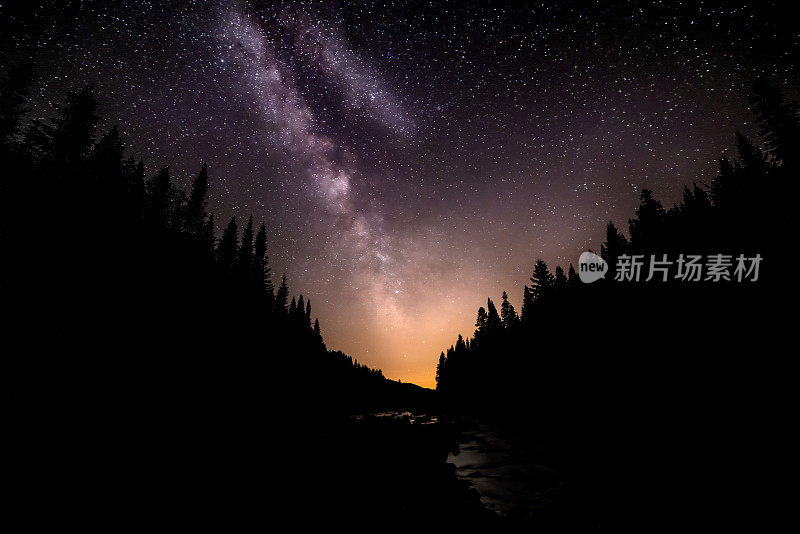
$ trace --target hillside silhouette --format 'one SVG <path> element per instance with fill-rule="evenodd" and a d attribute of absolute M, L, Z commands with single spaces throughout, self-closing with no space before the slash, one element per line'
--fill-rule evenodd
<path fill-rule="evenodd" d="M 610 274 L 591 285 L 580 282 L 576 264 L 553 269 L 537 259 L 517 312 L 504 291 L 498 305 L 490 298 L 478 311 L 474 334 L 462 337 L 439 356 L 436 385 L 448 410 L 534 428 L 558 452 L 569 472 L 568 483 L 586 528 L 651 528 L 691 524 L 709 527 L 782 525 L 796 505 L 799 444 L 793 422 L 800 407 L 800 368 L 796 348 L 798 281 L 798 182 L 800 178 L 800 105 L 785 99 L 777 87 L 761 79 L 754 86 L 750 104 L 760 131 L 762 145 L 736 132 L 736 159 L 720 158 L 718 176 L 709 184 L 697 183 L 684 187 L 683 200 L 666 209 L 650 190 L 642 190 L 640 205 L 628 223 L 627 237 L 612 221 L 607 224 L 605 241 L 599 253 L 609 263 Z M 727 280 L 710 269 L 698 275 L 687 267 L 690 256 L 699 256 L 702 263 L 713 263 L 719 256 L 730 265 Z M 614 274 L 637 256 L 645 260 L 640 280 Z M 648 259 L 664 260 L 673 261 L 666 272 L 649 272 Z M 740 270 L 737 258 L 760 258 L 758 272 L 748 260 Z"/>
<path fill-rule="evenodd" d="M 176 185 L 168 166 L 148 176 L 144 163 L 129 155 L 116 127 L 99 135 L 96 96 L 89 86 L 71 94 L 56 107 L 53 120 L 23 123 L 33 70 L 21 65 L 4 77 L 0 91 L 0 212 L 1 288 L 0 379 L 7 450 L 2 469 L 3 510 L 37 517 L 43 514 L 127 517 L 185 516 L 190 513 L 193 521 L 254 514 L 268 502 L 263 486 L 269 480 L 290 484 L 302 479 L 300 461 L 312 433 L 352 413 L 411 407 L 430 402 L 430 391 L 392 381 L 341 352 L 328 350 L 309 295 L 292 296 L 285 276 L 276 277 L 269 264 L 269 229 L 251 216 L 233 217 L 218 237 L 206 203 L 214 180 L 205 164 L 199 168 L 187 192 Z"/>

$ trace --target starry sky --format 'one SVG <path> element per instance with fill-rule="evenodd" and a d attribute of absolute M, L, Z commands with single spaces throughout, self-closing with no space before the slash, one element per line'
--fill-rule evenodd
<path fill-rule="evenodd" d="M 102 129 L 117 124 L 133 154 L 146 161 L 148 174 L 168 164 L 180 183 L 187 185 L 205 160 L 212 179 L 210 204 L 220 226 L 233 215 L 263 220 L 269 228 L 272 271 L 287 274 L 292 294 L 310 297 L 328 347 L 342 350 L 391 377 L 432 387 L 437 356 L 460 333 L 471 334 L 477 307 L 507 290 L 516 307 L 536 258 L 567 267 L 584 249 L 598 250 L 608 219 L 625 228 L 642 188 L 650 188 L 668 206 L 679 199 L 683 184 L 713 179 L 719 155 L 732 147 L 733 132 L 755 133 L 745 100 L 754 78 L 766 75 L 792 92 L 797 89 L 800 39 L 785 6 L 771 2 L 525 2 L 294 2 L 181 0 L 169 2 L 0 2 L 1 68 L 21 60 L 34 60 L 38 74 L 31 117 L 47 117 L 66 90 L 93 83 L 101 100 Z"/>

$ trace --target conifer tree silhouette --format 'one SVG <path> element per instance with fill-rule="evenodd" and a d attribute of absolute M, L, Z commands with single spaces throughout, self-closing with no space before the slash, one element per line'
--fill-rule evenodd
<path fill-rule="evenodd" d="M 168 226 L 168 221 L 170 202 L 170 194 L 172 186 L 169 168 L 164 167 L 153 177 L 148 180 L 145 185 L 146 197 L 146 219 L 152 228 L 156 229 L 165 230 Z"/>
<path fill-rule="evenodd" d="M 186 227 L 190 234 L 197 239 L 201 238 L 206 230 L 207 208 L 208 202 L 207 198 L 208 194 L 208 175 L 207 164 L 203 163 L 201 170 L 195 178 L 192 183 L 187 205 L 186 214 Z"/>
<path fill-rule="evenodd" d="M 297 302 L 297 307 L 293 319 L 296 323 L 299 328 L 302 329 L 305 323 L 305 302 L 304 298 L 301 293 Z"/>
<path fill-rule="evenodd" d="M 529 285 L 525 285 L 523 291 L 523 295 L 521 311 L 521 321 L 526 324 L 530 324 L 532 318 L 533 312 L 533 295 L 528 286 Z"/>
<path fill-rule="evenodd" d="M 28 63 L 22 63 L 11 66 L 7 75 L 0 78 L 0 100 L 3 104 L 0 108 L 0 146 L 3 153 L 7 152 L 16 141 L 16 137 L 20 134 L 22 117 L 30 110 L 27 104 L 27 98 L 30 92 L 30 86 L 33 80 L 32 64 Z"/>
<path fill-rule="evenodd" d="M 753 84 L 753 93 L 749 100 L 756 117 L 756 122 L 760 127 L 760 133 L 771 156 L 796 170 L 800 156 L 797 152 L 797 148 L 800 144 L 800 104 L 795 99 L 784 103 L 784 98 L 779 88 L 766 79 L 761 78 Z"/>
<path fill-rule="evenodd" d="M 486 336 L 488 332 L 487 323 L 488 325 L 488 315 L 484 307 L 480 307 L 478 310 L 476 322 L 475 324 L 476 328 L 474 335 L 474 341 L 479 345 L 483 340 Z"/>
<path fill-rule="evenodd" d="M 233 216 L 223 232 L 218 244 L 217 251 L 218 263 L 223 272 L 232 273 L 236 262 L 239 238 L 238 235 L 238 227 L 235 215 Z"/>
<path fill-rule="evenodd" d="M 281 283 L 276 293 L 275 304 L 275 309 L 277 313 L 281 316 L 285 316 L 288 312 L 288 296 L 289 292 L 287 284 L 286 276 L 284 273 L 282 276 Z"/>
<path fill-rule="evenodd" d="M 641 193 L 640 204 L 635 213 L 635 218 L 629 220 L 629 230 L 631 245 L 636 250 L 641 252 L 648 251 L 660 245 L 663 241 L 662 236 L 665 212 L 661 202 L 655 199 L 651 190 L 647 189 L 643 189 Z"/>
<path fill-rule="evenodd" d="M 576 272 L 572 263 L 570 263 L 567 278 L 568 282 L 568 286 L 572 288 L 577 287 L 579 282 L 579 278 Z"/>
<path fill-rule="evenodd" d="M 239 270 L 241 279 L 247 283 L 252 275 L 254 251 L 254 238 L 253 219 L 251 214 L 248 220 L 246 227 L 242 233 L 239 250 L 237 266 Z"/>
<path fill-rule="evenodd" d="M 518 320 L 516 312 L 513 306 L 509 301 L 506 291 L 503 291 L 502 295 L 501 312 L 501 318 L 503 325 L 506 329 L 514 328 Z"/>
<path fill-rule="evenodd" d="M 263 290 L 267 298 L 267 305 L 270 306 L 271 301 L 274 296 L 274 289 L 271 277 L 271 270 L 269 263 L 267 252 L 267 239 L 266 226 L 262 223 L 255 238 L 253 266 L 254 270 L 254 279 L 257 287 Z"/>
<path fill-rule="evenodd" d="M 608 264 L 608 270 L 612 273 L 616 271 L 617 259 L 628 250 L 628 242 L 624 235 L 622 235 L 613 223 L 609 221 L 606 228 L 606 234 L 605 241 L 601 246 L 601 256 Z"/>
<path fill-rule="evenodd" d="M 559 291 L 559 292 L 563 290 L 567 287 L 567 279 L 563 270 L 562 266 L 557 266 L 555 270 L 553 286 L 554 290 Z"/>
<path fill-rule="evenodd" d="M 499 335 L 503 328 L 503 324 L 496 308 L 490 297 L 487 301 L 487 306 L 486 327 L 487 335 L 493 338 Z"/>
<path fill-rule="evenodd" d="M 530 293 L 534 302 L 546 297 L 550 294 L 554 284 L 554 277 L 550 272 L 546 264 L 543 260 L 540 259 L 536 261 L 532 275 L 530 279 L 531 283 Z"/>

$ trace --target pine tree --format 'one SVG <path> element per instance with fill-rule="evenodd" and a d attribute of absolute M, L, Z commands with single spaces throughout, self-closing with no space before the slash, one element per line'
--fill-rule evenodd
<path fill-rule="evenodd" d="M 143 216 L 145 197 L 144 164 L 141 160 L 137 163 L 132 155 L 123 163 L 123 182 L 124 198 L 122 202 L 124 209 L 132 220 L 138 220 Z"/>
<path fill-rule="evenodd" d="M 529 324 L 531 320 L 532 316 L 533 308 L 533 296 L 530 290 L 529 286 L 525 285 L 523 292 L 523 298 L 521 312 L 521 322 L 525 324 Z"/>
<path fill-rule="evenodd" d="M 601 257 L 609 264 L 609 273 L 614 273 L 616 270 L 617 259 L 628 250 L 628 240 L 621 234 L 613 223 L 609 221 L 606 228 L 606 238 L 604 244 L 601 245 Z"/>
<path fill-rule="evenodd" d="M 282 276 L 281 283 L 276 293 L 275 304 L 275 310 L 278 314 L 284 316 L 287 312 L 287 302 L 289 293 L 286 276 L 284 273 Z"/>
<path fill-rule="evenodd" d="M 487 328 L 488 316 L 486 311 L 484 307 L 480 307 L 478 310 L 477 318 L 475 323 L 476 329 L 474 333 L 474 341 L 479 343 L 487 333 Z"/>
<path fill-rule="evenodd" d="M 295 297 L 292 297 L 291 302 L 289 306 L 288 313 L 289 318 L 293 321 L 296 317 L 297 305 Z"/>
<path fill-rule="evenodd" d="M 203 249 L 208 258 L 213 258 L 214 252 L 215 238 L 214 215 L 210 214 L 204 226 L 203 234 L 201 240 L 203 244 Z"/>
<path fill-rule="evenodd" d="M 253 258 L 254 254 L 253 243 L 254 238 L 253 229 L 253 219 L 251 214 L 248 220 L 246 227 L 242 234 L 238 257 L 238 269 L 243 280 L 248 280 L 252 274 Z"/>
<path fill-rule="evenodd" d="M 258 232 L 255 239 L 254 252 L 254 276 L 257 286 L 265 291 L 268 301 L 272 299 L 274 295 L 274 289 L 271 278 L 271 268 L 268 266 L 266 226 L 262 223 L 259 228 Z"/>
<path fill-rule="evenodd" d="M 507 293 L 503 290 L 502 296 L 501 311 L 500 313 L 503 326 L 507 329 L 514 327 L 518 321 L 517 315 L 513 305 L 509 302 Z"/>
<path fill-rule="evenodd" d="M 561 291 L 567 287 L 567 279 L 561 266 L 557 266 L 555 270 L 554 282 L 554 286 L 553 286 L 556 291 Z"/>
<path fill-rule="evenodd" d="M 104 186 L 108 191 L 110 187 L 114 192 L 114 201 L 118 203 L 123 192 L 122 184 L 123 154 L 124 150 L 122 141 L 119 134 L 118 128 L 115 124 L 112 129 L 105 133 L 98 142 L 94 145 L 91 156 L 94 176 L 94 179 Z"/>
<path fill-rule="evenodd" d="M 193 181 L 187 205 L 186 214 L 186 228 L 193 237 L 200 238 L 203 234 L 205 230 L 207 201 L 208 187 L 208 178 L 207 165 L 204 163 L 199 173 Z"/>
<path fill-rule="evenodd" d="M 8 150 L 15 141 L 20 128 L 22 118 L 29 109 L 26 104 L 27 97 L 30 91 L 30 86 L 33 80 L 33 72 L 30 63 L 24 63 L 12 66 L 9 70 L 8 75 L 0 79 L 0 128 L 0 153 Z"/>
<path fill-rule="evenodd" d="M 783 162 L 786 167 L 795 168 L 800 160 L 800 104 L 794 100 L 784 103 L 784 98 L 779 88 L 766 79 L 758 79 L 753 87 L 753 95 L 749 98 L 756 117 L 756 122 L 760 127 L 760 134 L 764 140 L 768 151 L 776 159 Z"/>
<path fill-rule="evenodd" d="M 665 213 L 665 211 L 660 201 L 656 200 L 653 196 L 651 190 L 643 189 L 641 193 L 641 199 L 640 204 L 635 213 L 636 217 L 629 220 L 629 229 L 631 241 L 631 245 L 638 251 L 645 251 L 657 248 L 661 244 Z"/>
<path fill-rule="evenodd" d="M 313 336 L 315 340 L 319 346 L 321 350 L 325 351 L 325 345 L 322 337 L 318 318 L 314 320 L 313 331 Z"/>
<path fill-rule="evenodd" d="M 90 87 L 86 86 L 79 91 L 68 93 L 65 104 L 56 106 L 57 117 L 50 123 L 36 119 L 32 121 L 25 133 L 25 144 L 29 146 L 29 152 L 35 160 L 63 172 L 74 175 L 80 170 L 80 164 L 88 155 L 93 143 L 96 126 L 99 118 L 96 114 L 97 102 Z"/>
<path fill-rule="evenodd" d="M 231 272 L 235 263 L 238 244 L 238 224 L 234 215 L 228 225 L 224 230 L 217 249 L 217 256 L 219 265 L 223 272 Z"/>
<path fill-rule="evenodd" d="M 155 228 L 162 230 L 168 229 L 168 222 L 171 184 L 170 171 L 168 167 L 161 168 L 157 175 L 149 179 L 145 184 L 146 198 L 146 218 L 149 224 Z"/>
<path fill-rule="evenodd" d="M 491 298 L 487 298 L 487 308 L 486 329 L 488 336 L 493 337 L 499 335 L 503 328 L 503 324 L 496 308 Z"/>
<path fill-rule="evenodd" d="M 435 382 L 436 380 L 436 391 L 442 391 L 442 387 L 443 377 L 445 369 L 446 358 L 443 350 L 440 355 L 436 369 Z"/>
<path fill-rule="evenodd" d="M 95 131 L 99 118 L 96 114 L 98 103 L 93 94 L 91 87 L 85 86 L 79 91 L 69 93 L 65 104 L 56 106 L 57 116 L 53 122 L 52 135 L 52 154 L 57 161 L 68 164 L 76 162 L 84 158 L 92 145 Z"/>
<path fill-rule="evenodd" d="M 538 259 L 535 264 L 533 273 L 530 279 L 532 285 L 530 291 L 531 296 L 534 302 L 548 296 L 553 288 L 554 282 L 554 277 L 550 272 L 544 260 Z"/>
<path fill-rule="evenodd" d="M 463 354 L 468 352 L 468 339 L 466 342 L 461 334 L 459 334 L 457 341 L 454 348 L 454 354 Z"/>
<path fill-rule="evenodd" d="M 312 327 L 311 322 L 311 306 L 310 299 L 308 299 L 306 303 L 305 318 L 304 325 L 307 330 L 311 330 Z"/>
<path fill-rule="evenodd" d="M 575 270 L 573 265 L 570 263 L 567 276 L 567 279 L 569 287 L 578 287 L 579 278 Z"/>
<path fill-rule="evenodd" d="M 300 294 L 297 304 L 296 313 L 295 311 L 294 319 L 298 325 L 302 326 L 305 322 L 305 302 L 304 298 L 302 294 Z"/>
<path fill-rule="evenodd" d="M 740 180 L 740 174 L 738 165 L 734 165 L 724 154 L 719 160 L 719 172 L 712 182 L 711 187 L 711 197 L 715 208 L 726 212 L 735 206 L 737 194 L 737 190 L 741 189 L 739 184 Z"/>
<path fill-rule="evenodd" d="M 710 216 L 710 211 L 712 207 L 709 193 L 700 187 L 697 183 L 693 183 L 693 188 L 684 187 L 682 207 L 681 212 L 696 224 L 703 222 Z"/>

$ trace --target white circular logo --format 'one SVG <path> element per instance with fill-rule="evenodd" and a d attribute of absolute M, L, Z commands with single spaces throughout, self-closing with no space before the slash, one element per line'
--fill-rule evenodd
<path fill-rule="evenodd" d="M 604 278 L 608 271 L 608 263 L 600 256 L 589 251 L 581 253 L 579 260 L 579 267 L 578 272 L 580 280 L 585 283 L 591 283 L 601 278 Z"/>

